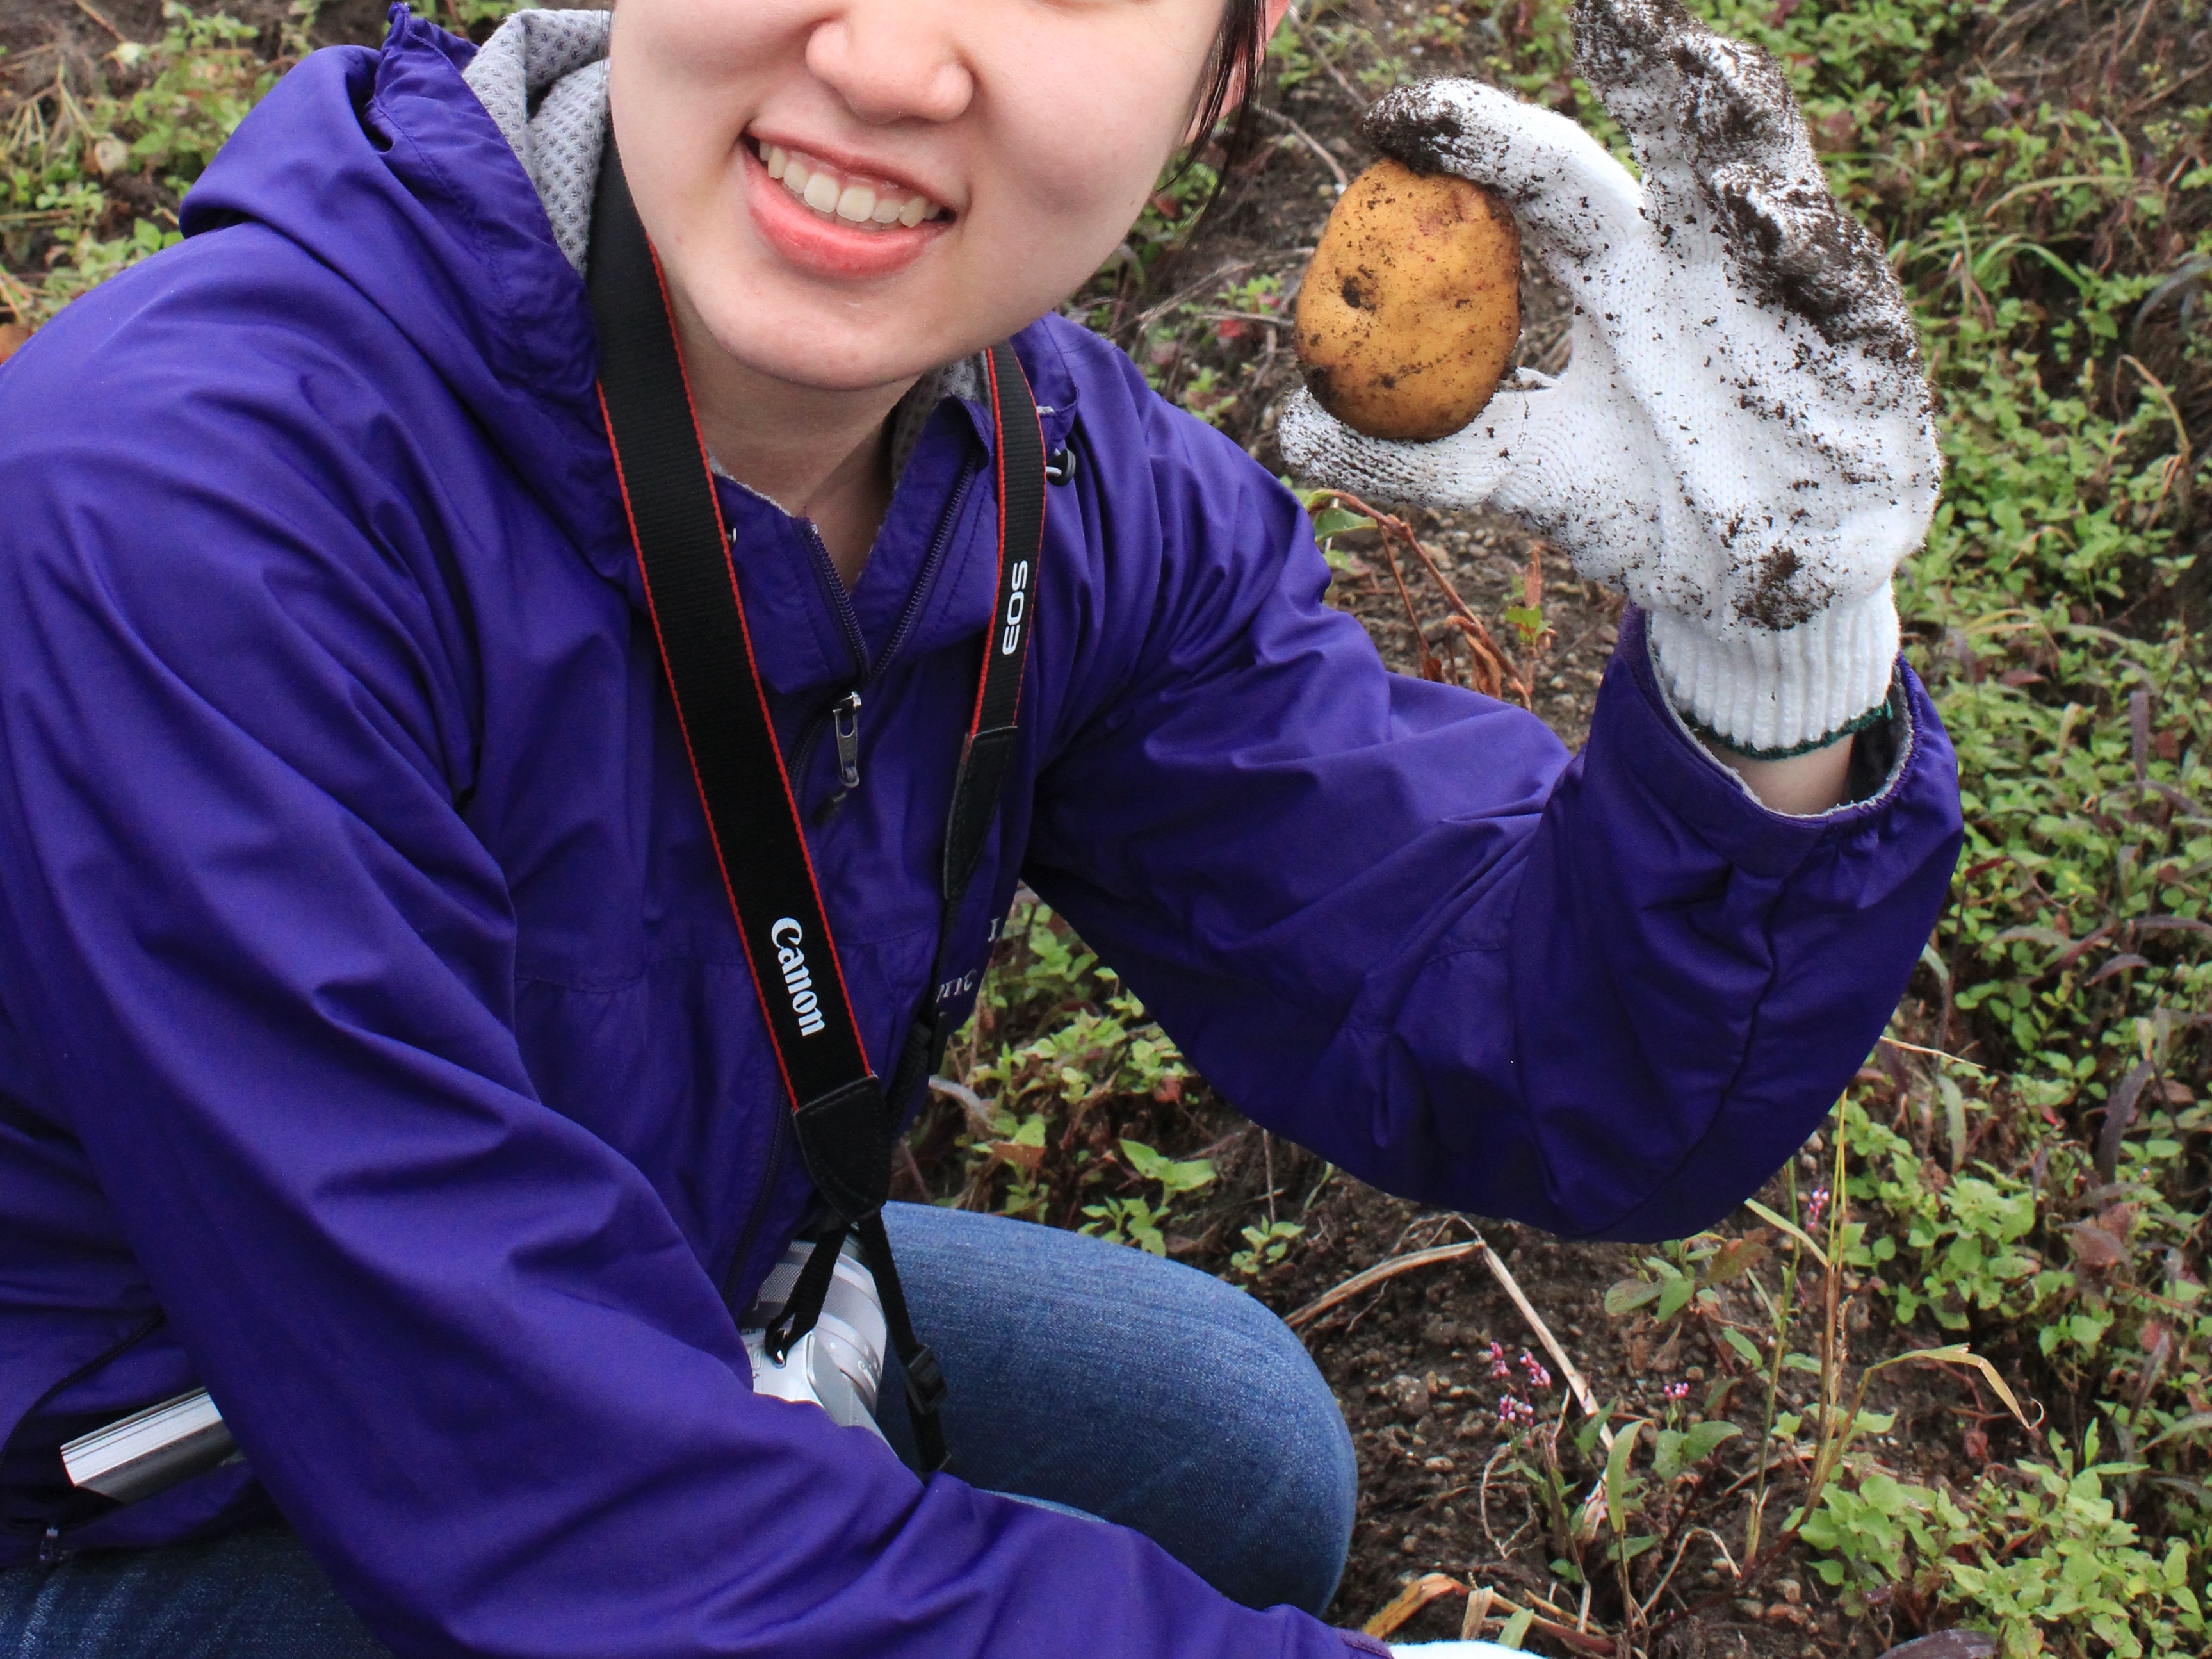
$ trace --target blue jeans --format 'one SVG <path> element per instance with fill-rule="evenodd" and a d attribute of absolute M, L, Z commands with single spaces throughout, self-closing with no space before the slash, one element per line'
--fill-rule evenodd
<path fill-rule="evenodd" d="M 916 1327 L 939 1355 L 948 1383 L 945 1424 L 956 1472 L 972 1484 L 1141 1530 L 1231 1597 L 1256 1607 L 1287 1602 L 1318 1613 L 1332 1597 L 1350 1540 L 1357 1476 L 1350 1439 L 1333 1396 L 1295 1337 L 1257 1302 L 1204 1274 L 1134 1250 L 1005 1218 L 895 1204 L 885 1213 Z M 147 1551 L 94 1553 L 0 1571 L 0 1653 L 10 1659 L 389 1659 L 289 1530 L 279 1527 Z M 878 1413 L 888 1438 L 912 1462 L 915 1453 L 895 1360 Z"/>

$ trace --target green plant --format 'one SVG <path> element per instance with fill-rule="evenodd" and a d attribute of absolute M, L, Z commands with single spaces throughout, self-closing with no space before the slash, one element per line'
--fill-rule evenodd
<path fill-rule="evenodd" d="M 2107 1489 L 2140 1470 L 2141 1464 L 2098 1462 L 2099 1434 L 2093 1424 L 2077 1458 L 2058 1436 L 2051 1439 L 2052 1461 L 2024 1460 L 2009 1470 L 1992 1470 L 1965 1494 L 1906 1483 L 1869 1466 L 1851 1483 L 1829 1486 L 1803 1535 L 1821 1554 L 1816 1567 L 1824 1582 L 1844 1590 L 1849 1606 L 1862 1609 L 1897 1597 L 1929 1614 L 1953 1608 L 1997 1635 L 2004 1659 L 2021 1659 L 2049 1650 L 2098 1650 L 2126 1656 L 2201 1650 L 2206 1627 L 2192 1577 L 2192 1551 L 2178 1537 L 2160 1553 L 2144 1549 L 2138 1528 L 2118 1513 Z"/>
<path fill-rule="evenodd" d="M 1346 570 L 1351 555 L 1337 544 L 1342 538 L 1376 529 L 1376 520 L 1337 505 L 1337 492 L 1330 489 L 1302 489 L 1287 476 L 1279 480 L 1296 495 L 1310 518 L 1313 533 L 1324 558 L 1334 570 Z"/>
<path fill-rule="evenodd" d="M 169 0 L 162 9 L 167 31 L 157 43 L 124 41 L 107 57 L 107 67 L 131 91 L 112 94 L 104 84 L 75 85 L 64 72 L 20 105 L 0 138 L 0 246 L 20 269 L 36 255 L 36 274 L 19 276 L 0 270 L 0 301 L 21 323 L 39 324 L 78 295 L 179 239 L 173 213 L 131 214 L 110 195 L 110 184 L 130 176 L 179 193 L 189 185 L 276 78 L 276 70 L 252 48 L 256 29 L 222 14 L 204 16 Z"/>
<path fill-rule="evenodd" d="M 474 26 L 497 22 L 527 3 L 529 0 L 410 0 L 410 9 L 416 15 L 462 33 L 469 33 Z"/>
<path fill-rule="evenodd" d="M 1292 1243 L 1304 1234 L 1304 1224 L 1275 1219 L 1264 1225 L 1246 1225 L 1239 1234 L 1246 1242 L 1248 1249 L 1233 1254 L 1231 1258 L 1231 1269 L 1243 1277 L 1252 1278 L 1284 1261 Z"/>
<path fill-rule="evenodd" d="M 1756 1589 L 1788 1551 L 1814 1541 L 1846 1565 L 1838 1571 L 1896 1573 L 1903 1548 L 1893 1517 L 1895 1492 L 1855 1453 L 1863 1441 L 1891 1431 L 1896 1414 L 1867 1408 L 1869 1390 L 1882 1372 L 1914 1363 L 1967 1367 L 1986 1382 L 2014 1419 L 2027 1422 L 2015 1397 L 1989 1360 L 1959 1344 L 1891 1353 L 1861 1365 L 1852 1383 L 1849 1345 L 1851 1306 L 1860 1285 L 1851 1266 L 1869 1257 L 1867 1223 L 1850 1214 L 1851 1188 L 1845 1177 L 1853 1150 L 1841 1134 L 1832 1142 L 1830 1182 L 1800 1200 L 1795 1164 L 1786 1169 L 1781 1210 L 1752 1200 L 1747 1206 L 1765 1226 L 1737 1237 L 1705 1233 L 1644 1258 L 1638 1275 L 1612 1286 L 1605 1307 L 1616 1317 L 1649 1318 L 1656 1327 L 1697 1325 L 1741 1368 L 1715 1381 L 1694 1420 L 1678 1427 L 1690 1384 L 1668 1388 L 1664 1422 L 1631 1419 L 1616 1431 L 1592 1504 L 1610 1520 L 1613 1571 L 1630 1638 L 1658 1637 L 1687 1613 L 1649 1624 L 1664 1577 L 1639 1601 L 1633 1561 L 1654 1546 L 1678 1559 L 1692 1536 L 1696 1480 L 1686 1474 L 1742 1432 L 1725 1414 L 1742 1382 L 1755 1388 L 1756 1437 L 1744 1436 L 1751 1466 L 1731 1490 L 1750 1489 L 1740 1505 L 1741 1559 L 1735 1559 L 1708 1523 L 1703 1532 L 1727 1563 L 1735 1594 Z M 1796 1503 L 1774 1525 L 1768 1514 L 1785 1470 L 1801 1481 Z M 1635 1447 L 1648 1425 L 1655 1444 L 1647 1477 L 1636 1468 Z M 1651 1530 L 1632 1536 L 1630 1517 L 1644 1516 Z"/>
<path fill-rule="evenodd" d="M 948 1051 L 945 1100 L 961 1104 L 957 1118 L 924 1116 L 914 1130 L 914 1145 L 925 1149 L 952 1123 L 949 1149 L 964 1161 L 958 1205 L 1066 1226 L 1163 1255 L 1170 1249 L 1165 1226 L 1186 1201 L 1215 1180 L 1209 1158 L 1175 1158 L 1129 1133 L 1150 1114 L 1176 1110 L 1192 1076 L 1175 1046 L 1048 906 L 1026 899 L 1016 905 L 977 996 L 976 1014 Z M 1278 1261 L 1297 1227 L 1271 1232 L 1260 1249 L 1261 1262 Z"/>
<path fill-rule="evenodd" d="M 1160 1226 L 1169 1218 L 1176 1198 L 1209 1185 L 1214 1178 L 1213 1166 L 1206 1159 L 1176 1161 L 1137 1141 L 1124 1138 L 1119 1143 L 1121 1153 L 1136 1178 L 1160 1188 L 1157 1202 L 1143 1195 L 1107 1198 L 1083 1207 L 1083 1215 L 1091 1218 L 1079 1231 L 1114 1242 L 1135 1244 L 1156 1256 L 1167 1255 L 1167 1244 Z"/>
<path fill-rule="evenodd" d="M 1185 383 L 1179 396 L 1182 406 L 1210 424 L 1218 426 L 1237 404 L 1236 394 L 1221 387 L 1219 371 L 1211 364 L 1200 367 Z"/>
<path fill-rule="evenodd" d="M 2045 1306 L 2071 1283 L 2069 1275 L 2045 1267 L 2042 1255 L 2026 1245 L 2039 1228 L 2035 1192 L 2017 1173 L 1983 1165 L 1984 1173 L 1948 1178 L 1902 1134 L 1873 1121 L 1863 1103 L 1853 1098 L 1842 1108 L 1842 1134 L 1861 1165 L 1848 1184 L 1852 1199 L 1880 1205 L 1896 1224 L 1857 1242 L 1845 1252 L 1852 1267 L 1873 1271 L 1900 1322 L 1911 1322 L 1924 1307 L 1942 1328 L 1966 1331 L 1977 1313 L 2014 1320 Z M 1899 1242 L 1911 1255 L 1900 1259 Z"/>

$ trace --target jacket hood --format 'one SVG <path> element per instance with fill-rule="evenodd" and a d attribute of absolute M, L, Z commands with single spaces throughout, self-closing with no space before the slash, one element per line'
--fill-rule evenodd
<path fill-rule="evenodd" d="M 475 48 L 397 8 L 384 49 L 332 48 L 313 53 L 286 75 L 240 125 L 185 200 L 180 225 L 188 238 L 245 222 L 264 225 L 343 276 L 442 374 L 496 445 L 611 579 L 620 580 L 627 556 L 593 400 L 597 350 L 583 283 L 560 252 L 536 193 L 497 127 L 460 78 Z"/>

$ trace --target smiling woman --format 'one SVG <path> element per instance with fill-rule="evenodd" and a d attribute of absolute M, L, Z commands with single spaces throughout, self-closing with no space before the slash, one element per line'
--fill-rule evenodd
<path fill-rule="evenodd" d="M 520 12 L 477 50 L 396 8 L 384 46 L 311 55 L 248 116 L 184 204 L 181 240 L 71 305 L 0 369 L 0 1642 L 23 1659 L 331 1655 L 865 1659 L 1336 1659 L 1376 1644 L 1322 1624 L 1357 1498 L 1345 1422 L 1297 1340 L 1252 1299 L 1176 1263 L 1030 1225 L 882 1203 L 891 1152 L 1024 882 L 1071 921 L 1222 1093 L 1266 1127 L 1391 1192 L 1583 1236 L 1680 1237 L 1751 1194 L 1825 1113 L 1887 1019 L 1942 896 L 1959 832 L 1949 751 L 1924 693 L 1886 653 L 1886 566 L 1919 507 L 1910 352 L 1788 276 L 1788 228 L 1834 210 L 1793 167 L 1796 114 L 1763 73 L 1662 0 L 1584 0 L 1596 40 L 1642 44 L 1589 64 L 1680 214 L 1662 244 L 1630 177 L 1583 134 L 1466 86 L 1396 102 L 1396 137 L 1430 162 L 1494 173 L 1547 258 L 1590 259 L 1626 316 L 1662 258 L 1696 301 L 1575 341 L 1583 380 L 1498 393 L 1522 426 L 1444 447 L 1360 447 L 1309 411 L 1289 435 L 1380 474 L 1516 494 L 1673 611 L 1630 611 L 1578 757 L 1523 710 L 1382 670 L 1288 490 L 1056 308 L 1127 231 L 1163 164 L 1246 87 L 1278 0 L 624 0 L 616 13 Z M 126 1504 L 72 1483 L 63 1449 L 173 1401 L 240 1454 Z M 1802 683 L 1781 737 L 1817 744 L 1848 775 L 1791 817 L 1700 745 L 1698 696 L 1759 724 Z M 1689 675 L 1727 589 L 1695 587 L 1733 549 L 1807 633 L 1722 637 Z M 1878 495 L 1891 535 L 1849 568 L 1856 633 L 1827 626 L 1820 554 Z M 1663 148 L 1686 100 L 1733 135 L 1725 177 Z M 1734 523 L 1658 473 L 1661 432 L 1725 488 Z M 1813 398 L 1874 368 L 1888 402 Z M 1850 635 L 1844 676 L 1803 642 Z"/>
<path fill-rule="evenodd" d="M 827 10 L 809 0 L 705 7 L 681 0 L 628 0 L 617 12 L 608 56 L 612 125 L 635 200 L 667 279 L 701 424 L 718 462 L 729 474 L 817 523 L 847 584 L 855 581 L 889 502 L 888 456 L 879 438 L 890 409 L 921 374 L 1011 333 L 1071 295 L 1124 237 L 1172 153 L 1194 133 L 1206 133 L 1249 82 L 1285 0 L 1094 0 L 1073 5 L 863 0 Z M 887 197 L 900 210 L 878 224 Z"/>

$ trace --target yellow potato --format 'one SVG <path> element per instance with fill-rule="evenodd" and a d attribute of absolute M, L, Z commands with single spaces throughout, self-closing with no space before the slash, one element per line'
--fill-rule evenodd
<path fill-rule="evenodd" d="M 1324 230 L 1298 295 L 1295 332 L 1308 386 L 1322 406 L 1343 422 L 1370 436 L 1399 440 L 1435 440 L 1461 429 L 1489 401 L 1516 344 L 1519 331 L 1520 236 L 1507 207 L 1486 190 L 1448 173 L 1425 177 L 1387 158 L 1362 173 L 1340 199 Z"/>

